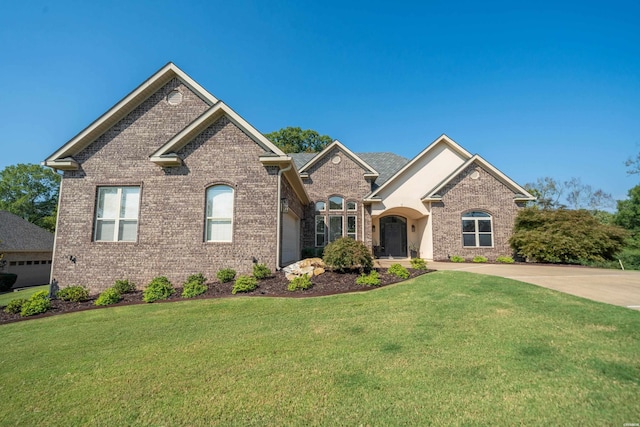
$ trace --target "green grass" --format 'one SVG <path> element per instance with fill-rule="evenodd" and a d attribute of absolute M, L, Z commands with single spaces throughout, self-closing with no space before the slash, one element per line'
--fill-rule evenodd
<path fill-rule="evenodd" d="M 0 325 L 0 425 L 430 425 L 621 425 L 640 421 L 640 312 L 597 303 L 510 280 L 461 272 L 437 272 L 400 284 L 363 293 L 308 299 L 285 299 L 246 297 L 110 308 Z"/>
<path fill-rule="evenodd" d="M 10 301 L 15 299 L 22 298 L 28 299 L 32 295 L 37 292 L 41 290 L 48 290 L 50 285 L 43 285 L 41 286 L 37 286 L 26 288 L 17 292 L 9 292 L 0 294 L 0 307 L 5 307 Z"/>

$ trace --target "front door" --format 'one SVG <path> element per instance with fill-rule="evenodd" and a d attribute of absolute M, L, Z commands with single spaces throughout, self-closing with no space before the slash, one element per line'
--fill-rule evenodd
<path fill-rule="evenodd" d="M 383 256 L 398 258 L 407 258 L 407 236 L 406 219 L 398 216 L 389 216 L 380 219 L 381 233 L 381 243 Z"/>

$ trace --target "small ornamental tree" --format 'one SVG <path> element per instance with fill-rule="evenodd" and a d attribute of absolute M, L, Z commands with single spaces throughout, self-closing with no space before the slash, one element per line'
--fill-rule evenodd
<path fill-rule="evenodd" d="M 358 269 L 362 271 L 371 268 L 373 264 L 373 259 L 370 251 L 363 242 L 357 241 L 349 237 L 342 237 L 328 244 L 324 249 L 323 260 L 327 266 L 335 270 L 344 271 Z"/>
<path fill-rule="evenodd" d="M 519 212 L 515 222 L 514 232 L 510 240 L 511 246 L 519 256 L 540 262 L 561 263 L 577 263 L 583 261 L 600 261 L 614 259 L 615 255 L 622 249 L 628 233 L 620 227 L 602 224 L 592 214 L 585 210 L 542 210 L 534 208 L 527 208 Z"/>

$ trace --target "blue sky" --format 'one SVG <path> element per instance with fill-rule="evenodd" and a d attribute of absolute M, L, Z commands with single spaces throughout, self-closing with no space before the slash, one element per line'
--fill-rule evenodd
<path fill-rule="evenodd" d="M 97 2 L 58 0 L 54 1 L 3 2 L 0 8 L 0 169 L 15 163 L 38 163 L 61 146 L 170 60 L 264 133 L 288 126 L 311 128 L 340 140 L 354 151 L 392 151 L 411 158 L 444 132 L 472 153 L 477 153 L 522 185 L 547 175 L 562 181 L 575 176 L 621 200 L 640 177 L 627 175 L 624 160 L 640 152 L 640 1 L 446 2 L 442 1 L 400 2 L 153 1 Z"/>

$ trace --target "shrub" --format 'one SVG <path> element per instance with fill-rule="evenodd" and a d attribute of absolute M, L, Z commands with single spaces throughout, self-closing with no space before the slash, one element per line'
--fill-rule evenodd
<path fill-rule="evenodd" d="M 486 257 L 482 256 L 476 256 L 471 260 L 475 263 L 486 263 L 488 261 Z"/>
<path fill-rule="evenodd" d="M 8 273 L 0 273 L 0 292 L 8 292 L 15 283 L 17 279 L 17 275 L 16 274 Z"/>
<path fill-rule="evenodd" d="M 13 314 L 17 314 L 21 312 L 22 307 L 28 300 L 24 298 L 19 298 L 17 299 L 11 300 L 5 308 L 4 310 L 6 313 Z"/>
<path fill-rule="evenodd" d="M 542 210 L 534 208 L 526 208 L 519 212 L 515 222 L 514 232 L 509 242 L 517 255 L 540 262 L 563 263 L 577 263 L 581 261 L 594 261 L 613 260 L 618 252 L 622 249 L 628 234 L 625 230 L 619 227 L 603 224 L 589 212 L 585 210 Z"/>
<path fill-rule="evenodd" d="M 296 277 L 288 284 L 288 289 L 289 291 L 304 290 L 309 289 L 312 285 L 312 283 L 308 275 L 304 274 L 304 275 Z"/>
<path fill-rule="evenodd" d="M 70 286 L 65 288 L 61 289 L 56 293 L 56 297 L 64 301 L 79 302 L 85 301 L 89 299 L 89 291 L 87 288 L 80 286 Z"/>
<path fill-rule="evenodd" d="M 201 273 L 196 273 L 198 274 L 193 274 L 189 276 L 188 277 L 186 283 L 194 282 L 199 284 L 204 285 L 207 280 L 207 278 Z"/>
<path fill-rule="evenodd" d="M 371 253 L 364 243 L 348 237 L 342 237 L 328 244 L 324 250 L 323 260 L 328 267 L 340 271 L 351 270 L 357 268 L 361 270 L 372 268 L 373 260 Z"/>
<path fill-rule="evenodd" d="M 510 264 L 514 263 L 514 259 L 512 257 L 508 256 L 500 256 L 496 258 L 496 262 L 501 263 Z"/>
<path fill-rule="evenodd" d="M 195 280 L 186 282 L 183 286 L 183 291 L 181 296 L 184 298 L 192 298 L 200 295 L 206 292 L 208 288 L 205 284 L 199 281 Z"/>
<path fill-rule="evenodd" d="M 368 275 L 362 274 L 361 275 L 361 276 L 356 279 L 356 284 L 366 286 L 378 286 L 382 283 L 381 282 L 378 272 L 376 270 L 372 270 Z"/>
<path fill-rule="evenodd" d="M 465 258 L 460 256 L 454 255 L 450 257 L 450 261 L 453 262 L 457 263 L 461 263 L 465 262 Z"/>
<path fill-rule="evenodd" d="M 26 301 L 22 304 L 20 314 L 22 317 L 26 317 L 46 312 L 51 306 L 50 298 L 49 300 L 48 295 L 48 291 L 44 290 L 35 293 Z"/>
<path fill-rule="evenodd" d="M 95 305 L 100 306 L 104 306 L 114 304 L 118 302 L 122 299 L 122 296 L 118 289 L 114 286 L 107 289 L 101 293 L 94 303 Z"/>
<path fill-rule="evenodd" d="M 126 279 L 122 280 L 116 280 L 114 285 L 113 288 L 118 291 L 121 295 L 124 294 L 134 292 L 136 289 L 135 284 Z"/>
<path fill-rule="evenodd" d="M 143 300 L 148 303 L 151 303 L 158 300 L 168 299 L 175 291 L 170 281 L 164 276 L 160 276 L 155 278 L 154 278 L 143 292 Z"/>
<path fill-rule="evenodd" d="M 421 258 L 414 258 L 410 260 L 411 266 L 411 268 L 418 270 L 425 270 L 427 269 L 427 265 L 425 260 Z"/>
<path fill-rule="evenodd" d="M 270 269 L 264 264 L 254 264 L 253 269 L 253 276 L 257 279 L 259 280 L 267 278 L 272 276 L 272 273 Z"/>
<path fill-rule="evenodd" d="M 406 268 L 399 264 L 393 264 L 388 268 L 388 273 L 396 276 L 400 278 L 405 279 L 409 278 L 410 274 Z"/>
<path fill-rule="evenodd" d="M 221 283 L 226 283 L 231 281 L 235 278 L 236 274 L 236 271 L 230 268 L 226 268 L 218 271 L 216 275 L 218 279 Z"/>
<path fill-rule="evenodd" d="M 244 275 L 240 275 L 236 280 L 232 289 L 232 294 L 235 294 L 239 292 L 249 292 L 255 290 L 257 287 L 257 280 L 255 277 Z"/>

